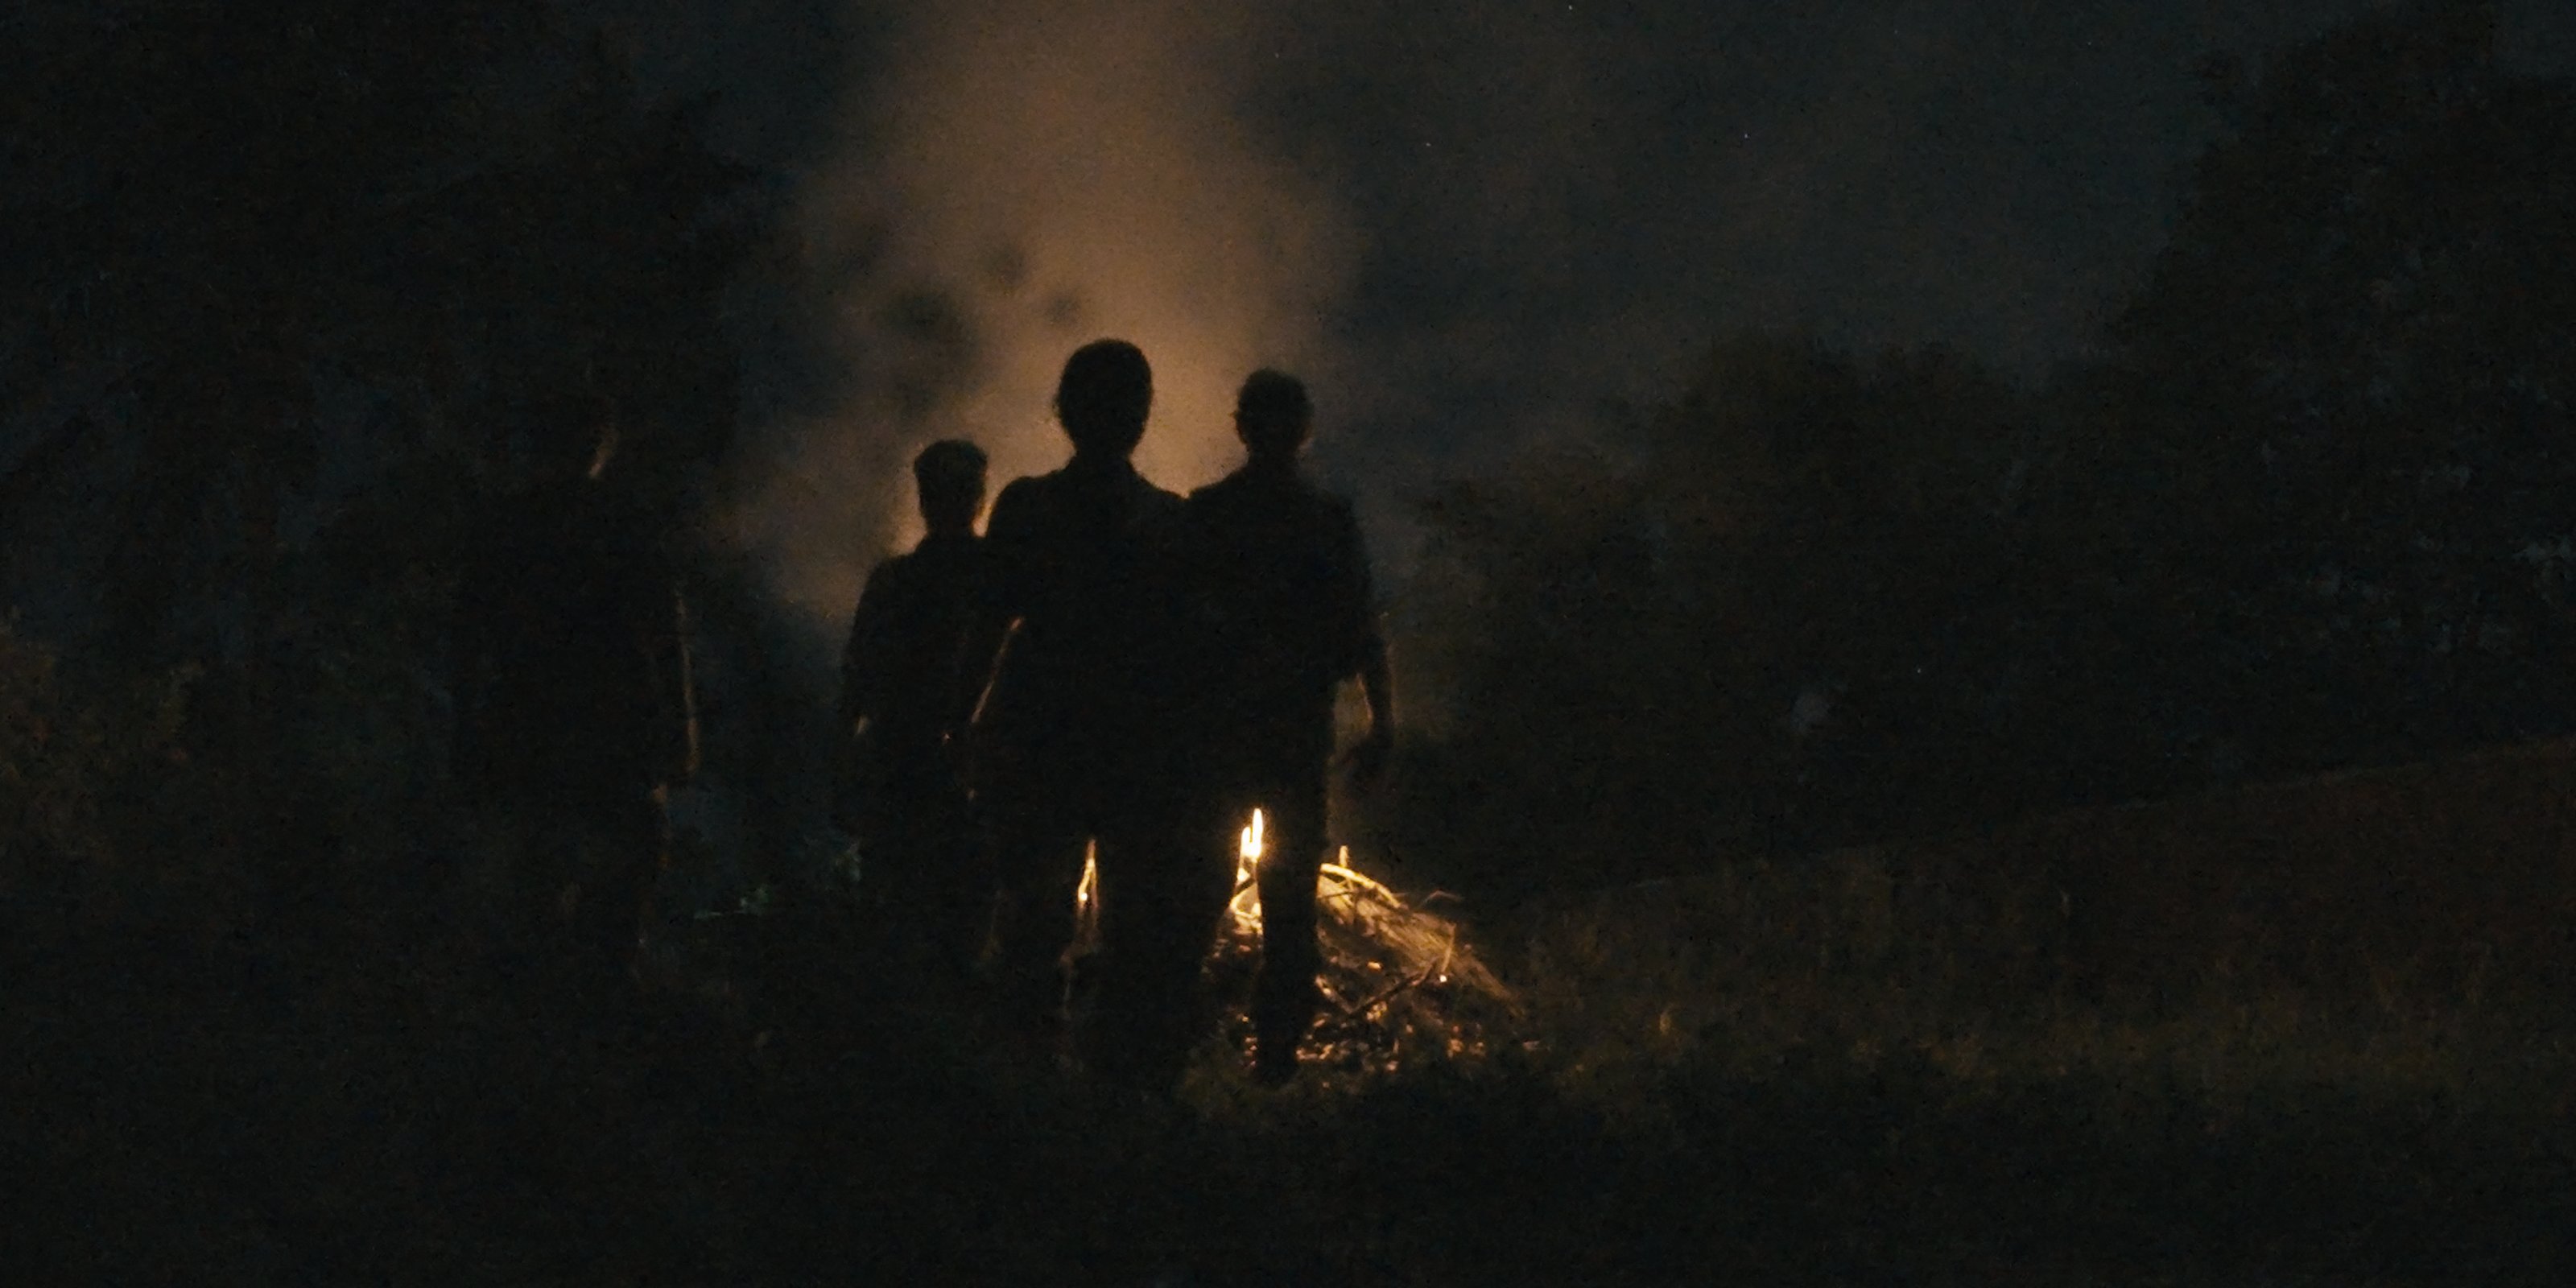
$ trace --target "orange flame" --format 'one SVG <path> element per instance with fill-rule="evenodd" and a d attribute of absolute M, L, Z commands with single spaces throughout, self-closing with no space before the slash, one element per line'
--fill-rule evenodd
<path fill-rule="evenodd" d="M 1228 914 L 1243 931 L 1257 934 L 1260 926 L 1257 885 L 1253 874 L 1265 850 L 1265 816 L 1257 807 L 1240 833 L 1237 870 L 1234 877 L 1234 893 L 1229 901 Z"/>

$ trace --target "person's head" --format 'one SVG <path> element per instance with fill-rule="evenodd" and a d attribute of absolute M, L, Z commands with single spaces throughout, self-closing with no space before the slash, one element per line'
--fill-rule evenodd
<path fill-rule="evenodd" d="M 619 448 L 618 411 L 615 399 L 593 390 L 570 390 L 539 398 L 516 434 L 514 454 L 522 477 L 534 484 L 560 484 L 582 479 L 596 480 L 604 473 Z"/>
<path fill-rule="evenodd" d="M 1303 382 L 1278 370 L 1264 368 L 1249 376 L 1240 388 L 1235 416 L 1237 434 L 1256 463 L 1284 464 L 1293 462 L 1310 435 L 1312 409 Z"/>
<path fill-rule="evenodd" d="M 973 443 L 960 440 L 944 440 L 930 444 L 915 457 L 912 465 L 921 513 L 927 530 L 934 534 L 971 533 L 985 497 L 987 455 Z"/>
<path fill-rule="evenodd" d="M 1101 339 L 1081 347 L 1066 361 L 1054 401 L 1058 417 L 1079 456 L 1129 457 L 1141 439 L 1152 400 L 1151 369 L 1138 347 L 1120 339 Z"/>

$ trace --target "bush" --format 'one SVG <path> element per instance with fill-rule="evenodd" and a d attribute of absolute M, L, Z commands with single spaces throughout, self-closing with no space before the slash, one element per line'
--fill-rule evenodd
<path fill-rule="evenodd" d="M 150 887 L 167 884 L 179 875 L 133 835 L 132 806 L 167 777 L 189 772 L 179 737 L 196 673 L 182 670 L 106 695 L 85 691 L 64 677 L 57 653 L 0 620 L 0 905 L 11 910 L 13 941 L 23 945 L 71 930 L 73 920 L 112 920 Z"/>

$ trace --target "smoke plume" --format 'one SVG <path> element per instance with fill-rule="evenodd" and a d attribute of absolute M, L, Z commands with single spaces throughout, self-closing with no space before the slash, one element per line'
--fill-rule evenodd
<path fill-rule="evenodd" d="M 1061 361 L 1084 341 L 1114 335 L 1139 343 L 1155 367 L 1156 401 L 1137 464 L 1150 479 L 1179 490 L 1216 478 L 1236 457 L 1229 416 L 1233 389 L 1252 368 L 1276 364 L 1320 375 L 1327 321 L 1354 261 L 1348 231 L 1321 176 L 1283 161 L 1244 125 L 1241 94 L 1264 56 L 1262 25 L 1237 8 L 1161 0 L 970 0 L 912 9 L 889 38 L 839 146 L 840 163 L 812 177 L 801 199 L 804 258 L 825 286 L 828 327 L 847 365 L 835 409 L 798 427 L 733 517 L 735 539 L 765 554 L 783 596 L 825 625 L 845 616 L 869 565 L 916 534 L 904 464 L 919 446 L 946 436 L 973 439 L 991 454 L 993 484 L 1056 467 L 1068 453 L 1049 404 Z"/>

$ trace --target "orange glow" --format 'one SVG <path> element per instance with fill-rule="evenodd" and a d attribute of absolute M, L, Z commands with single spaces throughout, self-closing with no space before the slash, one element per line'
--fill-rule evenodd
<path fill-rule="evenodd" d="M 1483 1025 L 1517 1016 L 1518 1002 L 1459 939 L 1457 925 L 1442 915 L 1412 906 L 1389 886 L 1353 868 L 1349 847 L 1336 847 L 1332 860 L 1316 866 L 1317 932 L 1323 959 L 1317 981 L 1325 1012 L 1300 1046 L 1301 1058 L 1351 1072 L 1385 1073 L 1420 1054 L 1459 1059 L 1481 1057 L 1488 1047 Z M 1239 831 L 1235 886 L 1215 960 L 1246 964 L 1257 958 L 1264 930 L 1257 873 L 1260 860 L 1271 858 L 1267 814 L 1256 810 Z M 1250 1019 L 1239 1009 L 1234 1016 L 1235 1040 L 1250 1050 Z"/>
<path fill-rule="evenodd" d="M 1077 890 L 1077 915 L 1093 911 L 1097 896 L 1098 874 L 1096 862 L 1096 842 L 1087 845 L 1085 863 Z"/>
<path fill-rule="evenodd" d="M 870 264 L 879 283 L 935 286 L 972 341 L 968 363 L 887 324 L 883 302 L 861 301 L 848 314 L 854 355 L 885 373 L 854 386 L 935 390 L 935 407 L 853 406 L 836 418 L 855 441 L 900 424 L 900 441 L 874 460 L 874 513 L 896 545 L 908 545 L 920 531 L 902 471 L 883 468 L 935 437 L 967 436 L 990 453 L 992 485 L 1061 466 L 1069 447 L 1049 408 L 1064 358 L 1085 340 L 1116 335 L 1140 345 L 1154 368 L 1154 410 L 1134 463 L 1150 479 L 1181 491 L 1218 477 L 1241 459 L 1229 419 L 1237 384 L 1257 366 L 1280 364 L 1330 384 L 1328 322 L 1358 266 L 1362 246 L 1333 187 L 1312 169 L 1276 159 L 1237 130 L 1237 99 L 1272 47 L 1249 9 L 1135 1 L 1043 4 L 1024 0 L 964 0 L 908 7 L 857 127 L 865 150 L 838 158 L 807 185 L 801 223 L 821 264 L 834 252 Z M 812 472 L 799 469 L 791 486 L 812 487 Z"/>
<path fill-rule="evenodd" d="M 1255 809 L 1247 825 L 1239 832 L 1238 859 L 1234 892 L 1228 907 L 1229 918 L 1239 933 L 1257 937 L 1262 925 L 1256 869 L 1266 850 L 1266 818 L 1262 810 Z M 1350 867 L 1350 848 L 1339 846 L 1335 860 L 1319 865 L 1319 898 L 1329 906 L 1335 901 L 1346 903 L 1364 892 L 1397 908 L 1405 905 L 1392 889 Z"/>
<path fill-rule="evenodd" d="M 1064 359 L 1086 340 L 1117 335 L 1140 345 L 1153 367 L 1154 407 L 1134 464 L 1150 479 L 1181 492 L 1218 477 L 1242 459 L 1229 421 L 1238 382 L 1264 364 L 1298 370 L 1322 391 L 1338 388 L 1333 335 L 1366 245 L 1328 173 L 1309 158 L 1285 156 L 1242 127 L 1246 89 L 1266 79 L 1292 17 L 1257 6 L 1188 5 L 1169 0 L 958 0 L 879 8 L 895 11 L 834 131 L 847 145 L 827 150 L 801 180 L 782 272 L 799 306 L 837 330 L 840 403 L 811 419 L 789 412 L 762 430 L 765 465 L 713 517 L 727 547 L 765 562 L 778 595 L 804 612 L 825 642 L 838 643 L 871 565 L 922 534 L 905 461 L 930 440 L 962 436 L 987 450 L 991 488 L 1063 465 L 1070 448 L 1050 405 Z"/>
<path fill-rule="evenodd" d="M 1237 869 L 1234 878 L 1234 891 L 1228 906 L 1229 918 L 1240 932 L 1257 937 L 1261 924 L 1255 871 L 1265 850 L 1265 815 L 1257 807 L 1240 833 Z"/>

